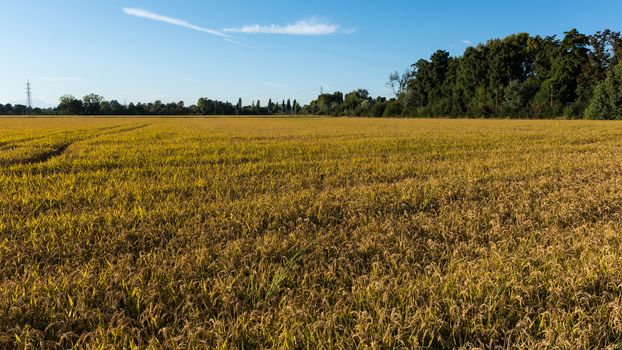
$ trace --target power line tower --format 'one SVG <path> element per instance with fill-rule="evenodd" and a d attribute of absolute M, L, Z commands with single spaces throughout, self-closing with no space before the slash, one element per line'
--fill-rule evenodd
<path fill-rule="evenodd" d="M 321 90 L 320 95 L 323 95 L 324 93 L 323 86 L 321 86 Z"/>
<path fill-rule="evenodd" d="M 28 79 L 26 86 L 27 100 L 28 109 L 31 110 L 32 108 L 32 94 L 31 85 Z"/>

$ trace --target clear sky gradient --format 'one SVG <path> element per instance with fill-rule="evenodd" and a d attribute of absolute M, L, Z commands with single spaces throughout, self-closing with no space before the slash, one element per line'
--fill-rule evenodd
<path fill-rule="evenodd" d="M 544 35 L 561 35 L 571 27 L 588 34 L 606 28 L 622 30 L 622 0 L 515 0 L 429 1 L 407 0 L 380 1 L 340 0 L 290 1 L 280 0 L 21 0 L 1 0 L 0 5 L 1 52 L 0 59 L 0 103 L 25 103 L 25 80 L 31 80 L 35 105 L 42 106 L 55 105 L 62 94 L 70 93 L 77 97 L 93 92 L 121 102 L 161 100 L 165 102 L 183 101 L 193 105 L 200 96 L 235 102 L 239 96 L 248 104 L 253 100 L 294 98 L 305 104 L 318 95 L 321 86 L 328 92 L 338 90 L 346 92 L 358 88 L 367 88 L 373 96 L 391 96 L 385 85 L 388 74 L 395 70 L 403 70 L 420 58 L 427 58 L 436 49 L 444 49 L 455 55 L 460 55 L 468 45 L 522 31 Z"/>

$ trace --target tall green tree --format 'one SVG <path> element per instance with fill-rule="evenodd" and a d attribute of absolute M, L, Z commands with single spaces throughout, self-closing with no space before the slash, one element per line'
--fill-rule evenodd
<path fill-rule="evenodd" d="M 598 84 L 595 90 L 591 101 L 585 112 L 585 118 L 592 119 L 622 119 L 622 62 L 610 69 L 604 81 Z"/>
<path fill-rule="evenodd" d="M 83 109 L 85 114 L 90 115 L 95 115 L 100 114 L 101 103 L 105 100 L 102 96 L 95 94 L 89 94 L 83 97 Z"/>
<path fill-rule="evenodd" d="M 59 104 L 57 108 L 60 114 L 69 115 L 76 115 L 83 114 L 83 105 L 82 101 L 75 98 L 74 96 L 68 94 L 60 97 L 59 100 Z"/>

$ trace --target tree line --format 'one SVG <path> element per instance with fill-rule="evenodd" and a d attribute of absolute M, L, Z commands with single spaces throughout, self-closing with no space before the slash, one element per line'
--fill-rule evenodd
<path fill-rule="evenodd" d="M 622 119 L 622 34 L 608 29 L 588 36 L 572 28 L 560 38 L 556 36 L 533 36 L 527 33 L 514 34 L 501 39 L 493 39 L 479 45 L 468 47 L 461 56 L 453 57 L 446 51 L 438 50 L 428 59 L 420 59 L 403 73 L 393 72 L 386 85 L 394 91 L 394 98 L 378 97 L 372 98 L 367 90 L 360 89 L 344 94 L 340 92 L 321 94 L 307 105 L 302 106 L 295 100 L 270 101 L 263 107 L 260 101 L 254 101 L 249 105 L 243 105 L 240 98 L 236 104 L 201 97 L 195 105 L 187 106 L 182 102 L 172 103 L 155 102 L 122 104 L 115 100 L 106 101 L 102 96 L 91 94 L 79 99 L 69 95 L 62 96 L 57 107 L 31 110 L 23 105 L 0 105 L 0 114 L 83 115 L 317 115 L 376 117 L 476 117 L 543 118 L 556 117 L 602 119 Z"/>
<path fill-rule="evenodd" d="M 399 100 L 407 115 L 418 116 L 491 117 L 536 118 L 551 117 L 617 119 L 622 117 L 619 68 L 622 60 L 622 37 L 620 32 L 606 30 L 587 36 L 574 29 L 564 33 L 564 38 L 533 36 L 523 32 L 467 48 L 462 56 L 453 57 L 443 50 L 435 51 L 428 60 L 422 59 L 413 64 L 404 74 L 392 73 L 388 85 L 394 88 Z"/>
<path fill-rule="evenodd" d="M 60 98 L 58 106 L 51 108 L 38 108 L 30 109 L 24 105 L 0 104 L 0 115 L 116 115 L 120 116 L 127 115 L 290 115 L 300 113 L 301 107 L 298 101 L 289 99 L 281 102 L 273 102 L 271 98 L 266 106 L 262 106 L 260 101 L 254 101 L 249 105 L 243 105 L 241 97 L 236 104 L 200 97 L 195 105 L 186 106 L 183 101 L 168 103 L 164 103 L 159 100 L 147 103 L 136 103 L 122 104 L 116 100 L 107 101 L 104 97 L 96 94 L 89 94 L 80 99 L 70 95 L 65 95 Z"/>
<path fill-rule="evenodd" d="M 384 97 L 380 97 L 372 98 L 367 89 L 359 89 L 345 94 L 338 92 L 330 94 L 320 94 L 316 100 L 311 101 L 309 105 L 304 106 L 302 110 L 304 114 L 319 115 L 346 116 L 373 117 L 394 117 L 403 115 L 403 111 L 402 104 L 396 98 L 388 99 Z"/>

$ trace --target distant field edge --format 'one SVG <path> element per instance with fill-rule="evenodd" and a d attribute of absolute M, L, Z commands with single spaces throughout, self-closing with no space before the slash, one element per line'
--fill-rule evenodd
<path fill-rule="evenodd" d="M 289 116 L 283 115 L 0 115 L 0 119 L 46 119 L 61 118 L 110 119 L 141 118 L 156 119 L 190 119 L 239 118 L 274 119 L 371 119 L 384 120 L 407 119 L 432 120 L 525 120 L 523 121 L 532 120 L 566 120 L 570 121 L 575 120 L 601 120 L 599 119 L 569 118 L 564 117 L 538 118 L 521 118 L 487 117 L 369 117 L 347 116 L 311 115 L 293 115 Z M 616 120 L 607 120 L 611 122 Z"/>

